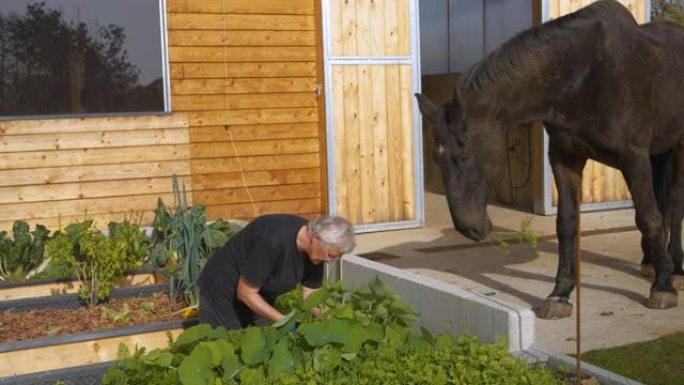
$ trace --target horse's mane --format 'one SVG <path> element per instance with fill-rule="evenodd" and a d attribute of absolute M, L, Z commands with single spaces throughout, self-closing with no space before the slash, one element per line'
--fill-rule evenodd
<path fill-rule="evenodd" d="M 531 65 L 543 60 L 552 53 L 562 51 L 564 45 L 571 44 L 573 34 L 589 25 L 587 21 L 600 20 L 610 23 L 615 23 L 638 26 L 630 12 L 616 0 L 600 0 L 578 11 L 554 20 L 531 28 L 520 33 L 483 58 L 462 75 L 457 85 L 457 91 L 462 100 L 467 99 L 466 95 L 481 95 L 492 91 L 495 85 L 506 86 L 505 79 L 515 78 L 519 75 L 524 75 Z"/>

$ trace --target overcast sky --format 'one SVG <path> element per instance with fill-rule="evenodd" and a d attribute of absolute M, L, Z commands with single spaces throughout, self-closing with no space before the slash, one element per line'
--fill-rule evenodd
<path fill-rule="evenodd" d="M 39 2 L 45 2 L 45 8 L 59 10 L 67 21 L 81 21 L 87 24 L 91 29 L 110 24 L 117 24 L 125 29 L 126 41 L 126 48 L 129 60 L 141 70 L 140 77 L 140 83 L 146 85 L 151 81 L 161 76 L 161 42 L 159 38 L 159 0 L 0 0 L 0 14 L 16 13 L 23 14 L 27 5 Z"/>

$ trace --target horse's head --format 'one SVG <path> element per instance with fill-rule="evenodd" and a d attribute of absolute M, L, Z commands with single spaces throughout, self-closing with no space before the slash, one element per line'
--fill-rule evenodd
<path fill-rule="evenodd" d="M 433 156 L 441 171 L 446 191 L 448 204 L 453 223 L 456 229 L 465 236 L 476 241 L 480 241 L 486 237 L 491 228 L 491 221 L 488 216 L 486 210 L 487 183 L 481 160 L 478 156 L 477 149 L 473 142 L 456 95 L 453 102 L 446 103 L 439 107 L 435 106 L 427 97 L 421 94 L 416 94 L 421 114 L 433 125 L 435 142 Z"/>

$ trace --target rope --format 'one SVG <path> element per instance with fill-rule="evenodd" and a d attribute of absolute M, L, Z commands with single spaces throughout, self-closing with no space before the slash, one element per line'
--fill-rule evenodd
<path fill-rule="evenodd" d="M 258 216 L 258 211 L 255 203 L 247 184 L 244 170 L 242 166 L 240 157 L 232 135 L 232 131 L 227 123 L 228 121 L 228 94 L 227 90 L 228 70 L 228 66 L 227 61 L 228 57 L 227 50 L 227 27 L 226 20 L 227 16 L 226 3 L 227 0 L 223 0 L 222 3 L 223 45 L 224 83 L 224 108 L 225 120 L 224 129 L 228 132 L 230 141 L 239 169 L 243 186 L 251 203 L 254 214 L 254 218 Z"/>

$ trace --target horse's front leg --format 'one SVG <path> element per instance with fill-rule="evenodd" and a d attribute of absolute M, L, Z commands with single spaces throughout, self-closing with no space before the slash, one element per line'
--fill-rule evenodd
<path fill-rule="evenodd" d="M 636 223 L 638 228 L 642 234 L 642 244 L 644 251 L 652 260 L 655 272 L 655 277 L 647 304 L 649 308 L 662 309 L 671 308 L 677 306 L 677 293 L 672 284 L 673 263 L 671 257 L 666 248 L 665 230 L 663 226 L 662 215 L 658 209 L 653 187 L 653 177 L 649 157 L 646 151 L 624 154 L 620 161 L 620 168 L 624 176 L 632 196 L 635 209 Z"/>
<path fill-rule="evenodd" d="M 586 158 L 563 152 L 554 146 L 552 138 L 549 149 L 549 157 L 558 192 L 558 209 L 556 226 L 559 243 L 559 260 L 555 286 L 551 294 L 547 297 L 538 313 L 539 318 L 548 319 L 556 319 L 569 317 L 572 313 L 572 305 L 569 298 L 575 286 L 575 267 L 577 228 L 577 208 L 580 202 L 578 196 L 582 173 L 586 162 Z"/>
<path fill-rule="evenodd" d="M 681 237 L 682 231 L 682 220 L 684 217 L 684 149 L 681 145 L 673 150 L 674 161 L 673 174 L 673 181 L 670 196 L 669 216 L 670 229 L 669 234 L 670 238 L 668 248 L 671 257 L 673 262 L 673 273 L 672 277 L 673 287 L 677 290 L 684 291 L 684 270 L 682 267 L 682 260 L 684 256 Z"/>

